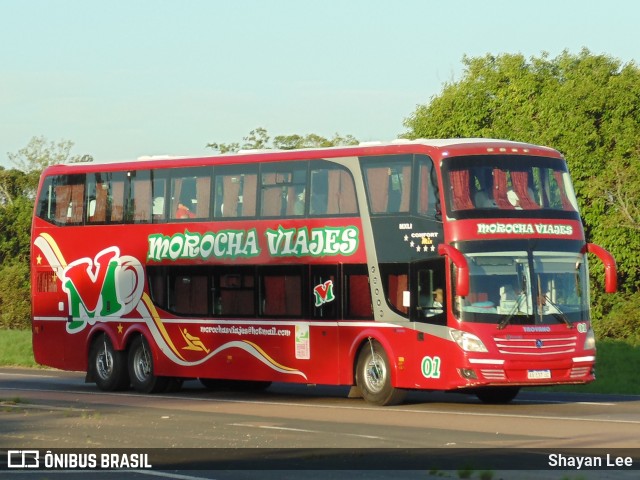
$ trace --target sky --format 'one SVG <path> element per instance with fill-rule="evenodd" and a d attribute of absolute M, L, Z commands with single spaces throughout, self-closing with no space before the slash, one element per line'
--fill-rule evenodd
<path fill-rule="evenodd" d="M 352 135 L 361 141 L 392 140 L 404 132 L 403 120 L 442 91 L 444 84 L 460 80 L 464 74 L 463 57 L 519 53 L 530 59 L 546 52 L 553 58 L 565 50 L 576 55 L 585 47 L 595 54 L 606 54 L 624 63 L 640 63 L 640 42 L 637 35 L 640 2 L 631 0 L 315 0 L 0 0 L 0 165 L 9 168 L 8 153 L 16 153 L 34 137 L 73 142 L 72 155 L 91 155 L 97 160 L 124 160 L 146 155 L 206 155 L 215 153 L 206 144 L 239 142 L 255 128 L 266 128 L 270 136 L 313 133 L 326 137 Z"/>

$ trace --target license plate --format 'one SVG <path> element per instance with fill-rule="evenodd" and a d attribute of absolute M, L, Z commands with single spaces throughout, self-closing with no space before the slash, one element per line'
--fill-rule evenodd
<path fill-rule="evenodd" d="M 550 379 L 551 377 L 551 371 L 549 370 L 529 370 L 528 373 L 528 379 Z"/>

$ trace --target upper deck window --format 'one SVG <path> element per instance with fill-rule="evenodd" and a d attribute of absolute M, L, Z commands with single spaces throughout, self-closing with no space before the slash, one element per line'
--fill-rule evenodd
<path fill-rule="evenodd" d="M 266 217 L 276 217 L 301 216 L 305 214 L 306 198 L 306 185 L 307 165 L 304 161 L 297 163 L 276 163 L 272 165 L 263 165 L 261 176 L 261 216 Z"/>
<path fill-rule="evenodd" d="M 59 225 L 76 225 L 82 223 L 83 219 L 85 187 L 85 175 L 63 175 L 61 176 L 47 178 L 42 187 L 42 193 L 40 196 L 37 207 L 37 215 L 41 218 L 50 221 Z"/>
<path fill-rule="evenodd" d="M 235 218 L 252 217 L 256 216 L 258 167 L 257 165 L 241 165 L 239 166 L 228 166 L 216 167 L 215 172 L 215 208 L 214 215 L 216 219 L 225 218 Z"/>
<path fill-rule="evenodd" d="M 452 158 L 448 161 L 443 173 L 443 177 L 448 193 L 448 212 L 454 216 L 461 211 L 484 210 L 483 215 L 491 214 L 485 210 L 505 210 L 516 216 L 518 210 L 529 211 L 547 210 L 565 212 L 577 212 L 577 203 L 566 166 L 562 160 L 538 157 L 479 156 L 471 157 Z"/>
<path fill-rule="evenodd" d="M 209 217 L 211 190 L 211 170 L 208 168 L 191 168 L 189 169 L 180 169 L 170 172 L 171 176 L 170 205 L 171 205 L 170 215 L 172 220 L 208 219 Z M 157 204 L 154 198 L 154 206 Z"/>
<path fill-rule="evenodd" d="M 358 210 L 354 181 L 352 177 L 348 171 L 342 167 L 328 162 L 314 162 L 311 167 L 310 176 L 310 197 L 309 212 L 310 216 L 332 215 L 357 214 Z"/>
<path fill-rule="evenodd" d="M 387 155 L 389 156 L 366 157 L 360 158 L 368 197 L 370 213 L 374 215 L 380 214 L 413 213 L 428 216 L 434 216 L 439 210 L 437 188 L 437 178 L 435 174 L 433 163 L 428 157 L 415 155 Z"/>
<path fill-rule="evenodd" d="M 77 175 L 52 175 L 44 179 L 38 201 L 37 216 L 58 225 L 99 225 L 108 224 L 188 222 L 256 218 L 295 218 L 358 215 L 358 202 L 354 179 L 349 169 L 333 162 L 319 159 L 310 161 L 277 162 L 230 165 L 216 165 L 212 167 L 181 167 L 97 172 Z M 411 178 L 411 166 L 405 177 Z M 406 196 L 410 189 L 407 185 Z"/>

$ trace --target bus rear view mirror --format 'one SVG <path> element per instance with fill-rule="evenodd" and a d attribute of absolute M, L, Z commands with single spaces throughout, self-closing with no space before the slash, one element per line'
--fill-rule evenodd
<path fill-rule="evenodd" d="M 438 253 L 442 256 L 448 256 L 455 266 L 456 268 L 456 290 L 455 294 L 458 296 L 465 297 L 469 294 L 469 270 L 466 258 L 458 249 L 450 245 L 440 244 L 438 247 Z"/>
<path fill-rule="evenodd" d="M 617 271 L 615 259 L 607 250 L 593 243 L 588 243 L 582 248 L 582 253 L 593 253 L 601 260 L 605 268 L 605 293 L 615 293 L 617 290 Z"/>

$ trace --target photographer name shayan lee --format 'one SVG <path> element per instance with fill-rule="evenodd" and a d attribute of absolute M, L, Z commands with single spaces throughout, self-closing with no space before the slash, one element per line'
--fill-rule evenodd
<path fill-rule="evenodd" d="M 549 454 L 548 466 L 553 467 L 574 468 L 577 470 L 584 468 L 628 468 L 633 467 L 633 457 L 624 457 L 607 454 L 604 456 L 572 456 L 560 454 Z"/>

